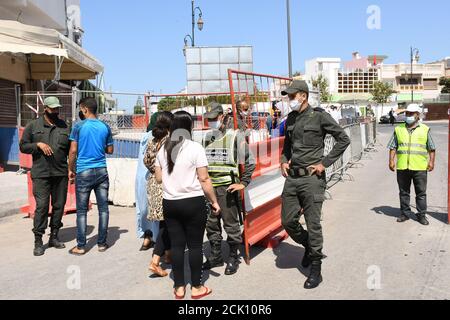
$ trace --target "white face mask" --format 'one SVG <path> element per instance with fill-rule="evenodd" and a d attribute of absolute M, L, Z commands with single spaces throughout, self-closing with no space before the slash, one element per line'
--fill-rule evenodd
<path fill-rule="evenodd" d="M 241 115 L 248 116 L 248 111 L 242 111 L 241 113 L 243 114 Z"/>
<path fill-rule="evenodd" d="M 213 129 L 218 129 L 220 128 L 222 124 L 221 121 L 208 121 L 209 127 Z"/>
<path fill-rule="evenodd" d="M 300 101 L 296 99 L 290 101 L 290 108 L 294 111 L 298 111 L 300 110 L 302 106 L 305 101 L 305 99 L 304 101 L 302 97 Z"/>

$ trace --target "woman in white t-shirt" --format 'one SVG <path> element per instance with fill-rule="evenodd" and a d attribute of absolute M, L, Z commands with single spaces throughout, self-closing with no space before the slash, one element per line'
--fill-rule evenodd
<path fill-rule="evenodd" d="M 171 242 L 172 256 L 172 265 L 174 276 L 174 293 L 176 299 L 183 299 L 185 295 L 184 262 L 184 253 L 187 244 L 189 251 L 189 262 L 191 273 L 192 299 L 199 299 L 211 294 L 212 290 L 202 284 L 203 239 L 209 210 L 205 195 L 211 204 L 212 213 L 218 215 L 220 210 L 208 172 L 208 163 L 203 146 L 191 140 L 191 135 L 193 124 L 191 115 L 184 111 L 174 113 L 174 118 L 170 130 L 170 136 L 156 157 L 155 170 L 156 181 L 163 184 L 163 211 Z"/>

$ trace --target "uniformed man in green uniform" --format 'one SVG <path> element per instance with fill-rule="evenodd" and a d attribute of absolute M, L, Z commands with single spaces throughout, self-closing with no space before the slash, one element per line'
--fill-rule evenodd
<path fill-rule="evenodd" d="M 331 166 L 344 152 L 350 143 L 350 139 L 343 130 L 330 115 L 319 108 L 314 109 L 308 104 L 309 90 L 307 83 L 301 80 L 294 80 L 291 84 L 281 95 L 289 95 L 291 113 L 287 116 L 284 146 L 282 153 L 281 166 L 282 175 L 287 179 L 282 194 L 282 206 L 281 217 L 283 226 L 293 240 L 304 246 L 305 252 L 302 262 L 303 267 L 311 266 L 310 274 L 304 285 L 307 290 L 317 287 L 322 280 L 321 267 L 323 240 L 320 218 L 326 185 L 325 168 Z M 327 134 L 333 135 L 336 143 L 328 155 L 324 157 L 324 139 Z M 301 208 L 304 214 L 307 228 L 307 232 L 299 222 Z"/>
<path fill-rule="evenodd" d="M 69 141 L 70 127 L 58 116 L 62 107 L 57 97 L 47 97 L 44 101 L 44 115 L 30 123 L 25 129 L 20 144 L 20 152 L 27 154 L 31 154 L 33 158 L 33 164 L 31 169 L 31 173 L 33 188 L 33 195 L 36 201 L 36 209 L 34 217 L 34 226 L 33 231 L 35 238 L 35 243 L 33 252 L 35 256 L 39 256 L 43 255 L 45 251 L 42 239 L 48 225 L 49 204 L 51 200 L 52 210 L 50 221 L 51 232 L 48 247 L 53 247 L 59 249 L 65 248 L 65 245 L 59 241 L 58 236 L 59 229 L 63 226 L 62 219 L 67 196 L 68 182 L 68 167 Z"/>
<path fill-rule="evenodd" d="M 223 266 L 224 262 L 221 251 L 222 231 L 221 219 L 228 237 L 227 240 L 230 250 L 230 254 L 225 271 L 226 276 L 237 272 L 239 264 L 238 248 L 242 242 L 242 238 L 239 220 L 239 207 L 237 201 L 241 201 L 239 195 L 240 191 L 247 187 L 251 180 L 252 175 L 255 169 L 254 159 L 249 151 L 248 145 L 245 138 L 245 132 L 241 130 L 228 129 L 226 118 L 222 105 L 214 102 L 209 104 L 207 108 L 208 112 L 204 115 L 208 120 L 209 127 L 213 129 L 211 133 L 206 136 L 205 141 L 205 147 L 208 160 L 208 169 L 221 210 L 221 216 L 209 215 L 206 226 L 207 236 L 210 242 L 211 250 L 211 254 L 203 266 L 204 269 L 210 269 L 216 267 Z M 244 164 L 244 169 L 242 175 L 239 180 L 239 165 Z M 235 184 L 232 181 L 231 171 L 236 178 Z"/>

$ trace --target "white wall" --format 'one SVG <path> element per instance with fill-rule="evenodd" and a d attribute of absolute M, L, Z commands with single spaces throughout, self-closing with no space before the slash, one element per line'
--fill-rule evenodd
<path fill-rule="evenodd" d="M 341 66 L 341 62 L 340 58 L 314 58 L 316 59 L 307 60 L 305 63 L 305 80 L 309 81 L 316 78 L 321 74 L 328 80 L 329 86 L 329 91 L 333 94 L 338 92 L 338 71 Z M 320 70 L 320 63 L 322 66 L 322 70 Z"/>
<path fill-rule="evenodd" d="M 65 4 L 63 0 L 58 1 L 54 0 L 2 0 L 0 3 L 0 19 L 15 20 L 25 24 L 55 29 L 65 34 L 66 27 L 65 20 Z"/>
<path fill-rule="evenodd" d="M 9 20 L 16 20 L 24 24 L 54 29 L 65 35 L 67 34 L 66 13 L 66 2 L 69 15 L 69 22 L 70 26 L 81 27 L 80 0 L 4 0 L 0 0 L 0 19 Z M 70 29 L 68 34 L 71 34 Z"/>

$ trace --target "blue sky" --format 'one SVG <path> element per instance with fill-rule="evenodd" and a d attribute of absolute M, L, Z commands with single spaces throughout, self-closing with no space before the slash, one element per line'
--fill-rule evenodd
<path fill-rule="evenodd" d="M 430 62 L 450 55 L 450 36 L 448 24 L 450 5 L 448 0 L 409 1 L 403 0 L 343 0 L 339 1 L 325 0 L 291 0 L 292 55 L 294 71 L 304 71 L 304 61 L 314 57 L 338 57 L 349 61 L 352 51 L 358 51 L 365 56 L 371 54 L 384 54 L 390 56 L 386 63 L 408 62 L 410 45 L 419 48 L 422 62 Z M 104 64 L 107 90 L 111 86 L 114 91 L 146 92 L 152 90 L 156 92 L 173 93 L 183 88 L 186 83 L 185 61 L 182 50 L 184 36 L 191 31 L 191 0 L 134 0 L 122 1 L 100 0 L 81 0 L 82 23 L 85 31 L 83 46 Z M 196 0 L 196 5 L 201 7 L 205 24 L 203 31 L 196 31 L 196 46 L 249 45 L 254 46 L 254 72 L 284 75 L 288 74 L 285 0 Z M 369 30 L 365 24 L 369 16 L 366 12 L 369 5 L 378 5 L 381 10 L 381 30 Z"/>

